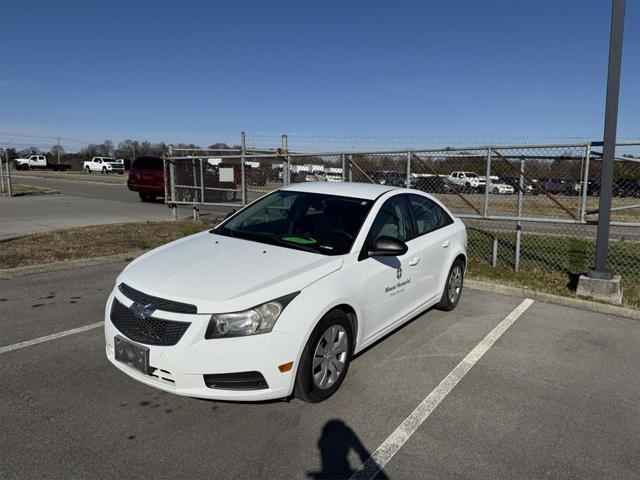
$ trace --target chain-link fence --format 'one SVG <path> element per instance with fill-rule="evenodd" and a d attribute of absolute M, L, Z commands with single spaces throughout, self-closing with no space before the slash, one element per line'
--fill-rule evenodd
<path fill-rule="evenodd" d="M 165 163 L 166 201 L 171 204 L 186 204 L 242 206 L 284 185 L 315 181 L 341 181 L 364 182 L 422 190 L 436 197 L 467 224 L 469 232 L 469 253 L 476 261 L 510 266 L 516 271 L 526 267 L 543 271 L 576 274 L 585 272 L 594 257 L 602 156 L 600 144 L 594 142 L 574 144 L 490 146 L 380 152 L 293 153 L 285 150 L 257 153 L 201 151 L 173 151 Z M 619 147 L 615 162 L 612 207 L 610 265 L 626 279 L 636 281 L 640 279 L 640 156 L 628 153 L 628 149 L 637 149 L 640 143 L 629 143 Z"/>

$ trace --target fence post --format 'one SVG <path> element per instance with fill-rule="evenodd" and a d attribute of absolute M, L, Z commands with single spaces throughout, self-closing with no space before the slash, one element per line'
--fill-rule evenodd
<path fill-rule="evenodd" d="M 168 177 L 170 184 L 169 190 L 171 194 L 171 202 L 176 202 L 175 173 L 175 164 L 173 158 L 173 153 L 172 144 L 169 147 L 169 173 Z M 174 220 L 177 220 L 177 208 L 175 204 L 176 203 L 172 203 L 172 212 Z"/>
<path fill-rule="evenodd" d="M 492 152 L 491 148 L 488 148 L 487 151 L 486 174 L 485 181 L 484 202 L 483 207 L 483 216 L 487 217 L 489 206 L 489 187 L 491 168 Z"/>
<path fill-rule="evenodd" d="M 201 203 L 204 204 L 205 202 L 204 196 L 205 196 L 204 174 L 204 159 L 200 159 L 200 177 L 201 197 Z"/>
<path fill-rule="evenodd" d="M 582 222 L 585 222 L 588 187 L 589 176 L 590 158 L 591 144 L 587 144 L 585 147 L 585 159 L 583 177 L 582 183 L 581 194 L 580 218 Z"/>
<path fill-rule="evenodd" d="M 521 158 L 520 163 L 520 167 L 518 199 L 517 211 L 516 234 L 514 260 L 514 270 L 516 273 L 519 271 L 520 261 L 521 237 L 521 233 L 522 227 L 519 219 L 522 217 L 524 188 L 524 174 L 525 162 L 524 158 Z"/>
<path fill-rule="evenodd" d="M 410 188 L 411 186 L 411 153 L 409 150 L 407 153 L 406 179 L 406 188 Z"/>
<path fill-rule="evenodd" d="M 491 263 L 493 268 L 497 267 L 498 247 L 498 239 L 495 235 L 493 238 L 492 245 L 492 263 Z"/>
<path fill-rule="evenodd" d="M 7 163 L 6 167 L 7 185 L 7 192 L 9 197 L 13 196 L 12 195 L 12 186 L 11 181 L 12 183 L 11 174 L 11 168 L 10 164 L 8 160 L 8 151 L 4 151 L 6 152 Z"/>
<path fill-rule="evenodd" d="M 3 164 L 4 160 L 0 155 L 0 191 L 3 192 L 5 191 L 4 176 L 4 171 Z M 6 146 L 5 148 L 5 154 L 6 152 Z M 8 154 L 7 156 L 6 154 L 7 158 L 8 160 Z"/>
<path fill-rule="evenodd" d="M 353 157 L 352 157 L 348 159 L 348 181 L 351 182 L 353 181 L 353 174 L 352 176 L 353 171 L 352 167 Z"/>
<path fill-rule="evenodd" d="M 288 138 L 286 134 L 283 134 L 281 138 L 281 149 L 283 165 L 285 167 L 283 173 L 283 182 L 285 185 L 289 185 L 291 180 L 291 170 L 290 157 L 287 155 L 288 151 Z"/>
<path fill-rule="evenodd" d="M 346 181 L 346 157 L 344 153 L 342 153 L 341 156 L 342 171 L 341 174 L 341 181 L 344 182 Z"/>
<path fill-rule="evenodd" d="M 245 156 L 246 148 L 246 138 L 245 133 L 243 130 L 240 135 L 241 147 L 241 155 L 242 153 L 241 162 L 241 193 L 242 205 L 245 206 L 247 202 L 247 193 L 246 170 L 246 160 Z"/>
<path fill-rule="evenodd" d="M 163 165 L 164 187 L 164 194 L 165 204 L 169 202 L 168 193 L 168 184 L 167 182 L 169 181 L 167 165 L 168 163 L 167 154 L 163 155 Z M 169 156 L 171 156 L 171 145 L 169 145 Z"/>

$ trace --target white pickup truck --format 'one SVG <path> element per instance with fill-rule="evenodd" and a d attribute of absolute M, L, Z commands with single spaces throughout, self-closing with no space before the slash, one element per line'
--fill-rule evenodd
<path fill-rule="evenodd" d="M 86 173 L 98 172 L 103 173 L 115 173 L 124 174 L 124 160 L 120 159 L 117 160 L 110 157 L 94 157 L 90 160 L 84 161 L 83 168 Z"/>
<path fill-rule="evenodd" d="M 57 171 L 63 171 L 67 170 L 71 168 L 71 164 L 54 164 L 48 163 L 47 159 L 45 155 L 32 155 L 27 158 L 18 158 L 13 160 L 13 164 L 15 169 L 19 170 L 38 169 L 51 169 Z"/>
<path fill-rule="evenodd" d="M 484 190 L 486 185 L 486 181 L 485 177 L 482 177 L 473 172 L 465 171 L 453 171 L 447 178 L 448 182 L 454 185 L 462 187 L 467 190 Z"/>

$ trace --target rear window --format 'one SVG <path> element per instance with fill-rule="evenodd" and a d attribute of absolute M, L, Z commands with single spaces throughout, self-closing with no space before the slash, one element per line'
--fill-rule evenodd
<path fill-rule="evenodd" d="M 157 170 L 163 170 L 163 159 L 156 157 L 140 157 L 135 160 L 132 168 L 136 169 Z"/>

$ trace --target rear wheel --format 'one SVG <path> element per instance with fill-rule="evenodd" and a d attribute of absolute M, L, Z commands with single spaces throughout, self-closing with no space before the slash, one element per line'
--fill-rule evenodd
<path fill-rule="evenodd" d="M 326 400 L 337 391 L 346 376 L 353 352 L 353 333 L 350 321 L 345 313 L 339 309 L 330 312 L 321 320 L 313 331 L 302 354 L 294 387 L 294 395 L 305 402 L 316 403 Z"/>
<path fill-rule="evenodd" d="M 85 171 L 87 174 L 91 174 L 91 172 L 90 167 L 86 167 L 85 170 Z"/>
<path fill-rule="evenodd" d="M 437 309 L 448 311 L 453 310 L 457 305 L 461 296 L 463 286 L 464 274 L 464 262 L 460 259 L 456 259 L 451 268 L 447 279 L 441 300 L 436 306 Z"/>
<path fill-rule="evenodd" d="M 149 194 L 141 192 L 139 192 L 139 196 L 142 201 L 145 202 L 153 202 L 156 200 L 157 196 L 153 194 Z"/>

